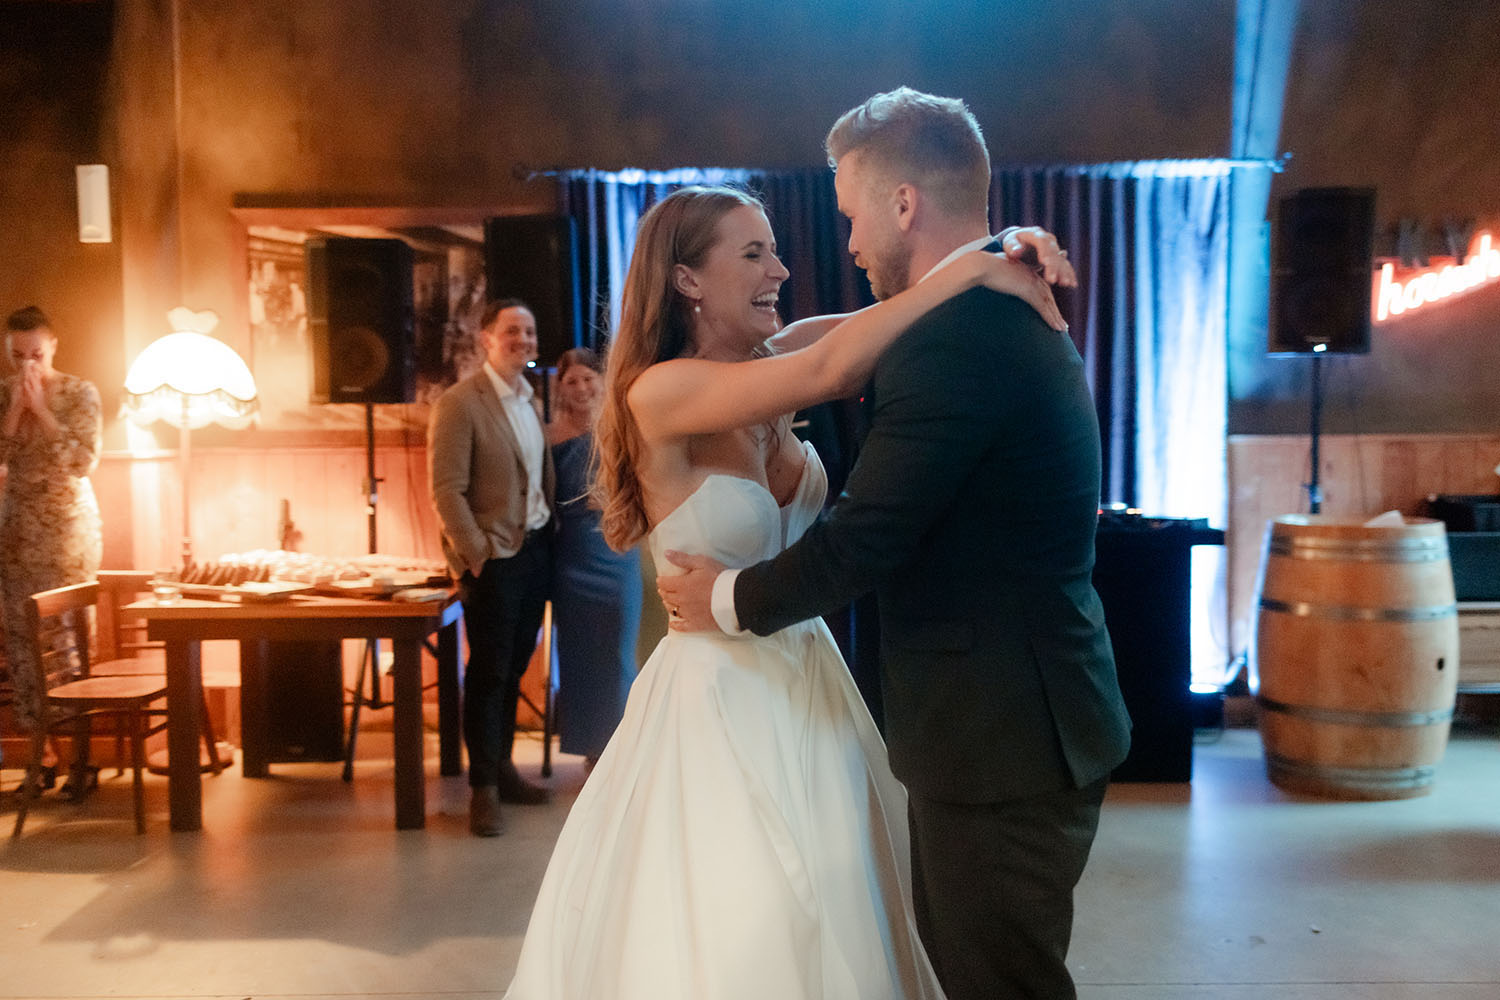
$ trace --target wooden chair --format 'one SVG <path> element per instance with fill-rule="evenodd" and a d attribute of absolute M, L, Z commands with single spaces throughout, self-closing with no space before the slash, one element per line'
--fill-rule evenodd
<path fill-rule="evenodd" d="M 100 660 L 131 662 L 139 665 L 139 672 L 165 672 L 165 656 L 163 643 L 147 640 L 145 619 L 131 617 L 123 611 L 125 606 L 150 593 L 153 574 L 147 571 L 129 570 L 100 570 L 96 575 L 100 587 L 97 609 L 97 651 Z M 96 666 L 96 674 L 102 668 L 102 663 Z"/>
<path fill-rule="evenodd" d="M 12 837 L 20 837 L 30 804 L 40 792 L 39 781 L 46 738 L 69 729 L 74 735 L 75 768 L 86 769 L 93 718 L 112 719 L 130 743 L 136 833 L 145 833 L 144 784 L 146 737 L 166 727 L 165 678 L 161 675 L 130 675 L 94 676 L 90 652 L 92 620 L 89 611 L 97 603 L 99 588 L 97 581 L 58 588 L 32 595 L 28 602 L 28 625 L 36 637 L 43 691 L 42 702 L 32 736 L 32 753 L 20 794 L 18 812 Z"/>
<path fill-rule="evenodd" d="M 129 615 L 124 609 L 130 603 L 150 593 L 153 573 L 139 570 L 101 570 L 96 574 L 99 586 L 96 626 L 98 656 L 93 667 L 94 676 L 154 675 L 164 677 L 166 669 L 164 643 L 148 641 L 146 620 Z M 227 744 L 220 746 L 209 707 L 207 692 L 214 684 L 204 677 L 204 701 L 200 706 L 205 768 L 217 776 L 225 765 L 220 752 L 233 752 Z"/>

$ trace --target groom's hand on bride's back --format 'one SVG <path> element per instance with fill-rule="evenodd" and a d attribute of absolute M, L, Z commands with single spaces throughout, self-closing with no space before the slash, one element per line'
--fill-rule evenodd
<path fill-rule="evenodd" d="M 712 593 L 714 582 L 726 566 L 710 558 L 670 550 L 665 553 L 667 561 L 685 571 L 680 574 L 657 574 L 657 589 L 668 614 L 670 630 L 682 632 L 715 631 L 719 628 L 712 611 Z"/>

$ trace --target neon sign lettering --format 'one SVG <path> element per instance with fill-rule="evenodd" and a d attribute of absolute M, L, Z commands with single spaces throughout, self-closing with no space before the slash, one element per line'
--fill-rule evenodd
<path fill-rule="evenodd" d="M 1493 246 L 1491 233 L 1486 232 L 1478 235 L 1465 262 L 1418 270 L 1403 275 L 1403 280 L 1395 280 L 1394 264 L 1388 262 L 1381 267 L 1375 286 L 1375 321 L 1380 322 L 1412 312 L 1425 306 L 1500 278 L 1500 250 Z"/>

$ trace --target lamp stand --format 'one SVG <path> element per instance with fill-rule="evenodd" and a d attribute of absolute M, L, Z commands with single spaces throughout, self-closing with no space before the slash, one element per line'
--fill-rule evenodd
<path fill-rule="evenodd" d="M 182 543 L 181 568 L 184 573 L 192 566 L 192 545 L 190 525 L 190 465 L 191 457 L 190 450 L 189 397 L 183 393 L 181 421 L 179 428 L 179 456 L 182 497 Z"/>

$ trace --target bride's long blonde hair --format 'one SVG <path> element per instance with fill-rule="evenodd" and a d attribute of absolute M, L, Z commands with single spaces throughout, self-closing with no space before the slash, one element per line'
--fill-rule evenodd
<path fill-rule="evenodd" d="M 732 209 L 747 206 L 764 211 L 763 203 L 745 191 L 724 187 L 689 187 L 678 190 L 652 207 L 642 218 L 622 298 L 621 321 L 608 353 L 604 402 L 595 432 L 598 462 L 593 488 L 594 501 L 601 510 L 602 533 L 608 545 L 621 552 L 646 535 L 649 525 L 637 469 L 642 458 L 643 442 L 626 397 L 635 380 L 651 365 L 681 356 L 688 346 L 691 303 L 675 288 L 674 266 L 700 267 L 717 242 L 719 221 Z"/>

